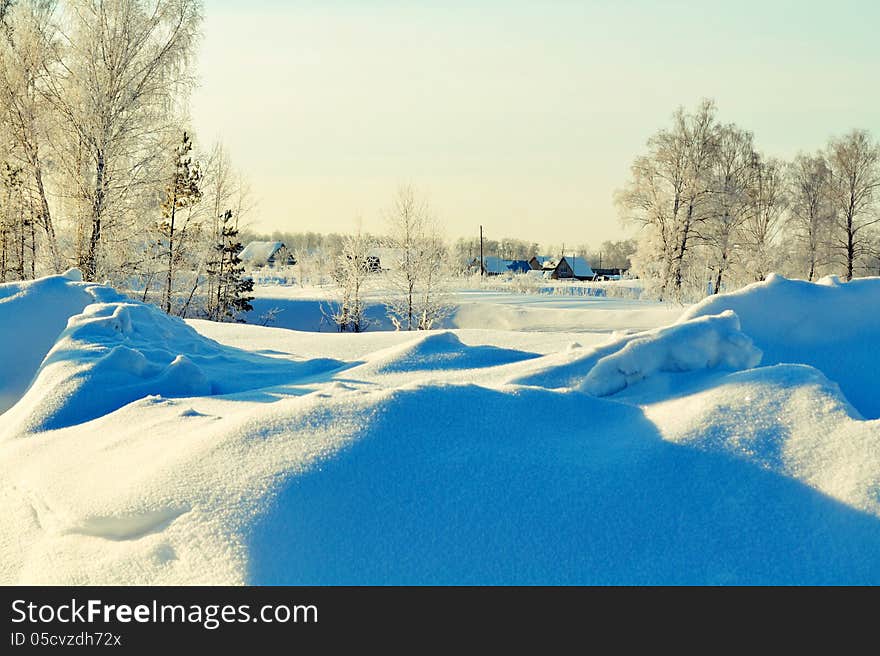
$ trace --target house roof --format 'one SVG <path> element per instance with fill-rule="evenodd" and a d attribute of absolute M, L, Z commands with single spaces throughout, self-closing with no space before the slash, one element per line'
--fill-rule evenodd
<path fill-rule="evenodd" d="M 281 248 L 285 247 L 284 243 L 279 241 L 252 241 L 242 250 L 239 256 L 243 262 L 252 263 L 267 263 Z"/>
<path fill-rule="evenodd" d="M 595 274 L 585 259 L 581 257 L 566 256 L 563 258 L 567 262 L 572 270 L 575 277 L 582 278 L 592 278 Z"/>
<path fill-rule="evenodd" d="M 554 270 L 558 264 L 558 260 L 550 256 L 534 256 L 533 258 L 543 269 L 548 270 Z"/>
<path fill-rule="evenodd" d="M 512 261 L 503 259 L 495 256 L 487 256 L 483 258 L 484 269 L 487 273 L 500 274 L 508 272 Z"/>

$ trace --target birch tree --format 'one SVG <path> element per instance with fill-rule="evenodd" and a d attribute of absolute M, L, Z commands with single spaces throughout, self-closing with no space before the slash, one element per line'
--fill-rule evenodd
<path fill-rule="evenodd" d="M 743 249 L 746 256 L 745 261 L 751 272 L 754 281 L 764 281 L 780 258 L 776 257 L 776 241 L 783 223 L 784 216 L 788 203 L 783 163 L 777 159 L 766 159 L 756 156 L 754 160 L 753 174 L 749 188 L 750 210 L 742 228 L 742 239 Z"/>
<path fill-rule="evenodd" d="M 154 182 L 149 177 L 159 169 L 157 158 L 164 148 L 192 81 L 190 68 L 201 17 L 200 0 L 69 0 L 65 21 L 65 52 L 63 68 L 58 80 L 52 80 L 47 94 L 55 109 L 62 115 L 67 131 L 63 152 L 69 175 L 76 179 L 75 186 L 85 206 L 82 249 L 76 257 L 86 280 L 95 280 L 99 273 L 99 259 L 106 230 L 123 213 L 125 201 L 143 186 Z"/>
<path fill-rule="evenodd" d="M 330 317 L 341 332 L 348 331 L 358 333 L 364 331 L 368 326 L 365 310 L 364 294 L 372 274 L 368 260 L 371 243 L 359 228 L 355 234 L 346 236 L 343 240 L 341 251 L 337 257 L 333 275 L 339 290 L 339 299 Z"/>
<path fill-rule="evenodd" d="M 788 167 L 787 172 L 790 205 L 788 217 L 788 228 L 799 250 L 805 258 L 807 280 L 814 280 L 820 265 L 827 263 L 825 255 L 834 215 L 833 206 L 830 195 L 831 171 L 822 152 L 812 155 L 799 154 Z"/>
<path fill-rule="evenodd" d="M 749 218 L 752 205 L 749 192 L 756 166 L 756 156 L 752 134 L 730 123 L 719 130 L 716 150 L 712 159 L 710 178 L 710 190 L 706 205 L 706 219 L 694 231 L 713 254 L 715 274 L 712 291 L 715 295 L 720 292 L 724 276 L 731 265 L 731 256 L 740 238 L 740 231 Z"/>
<path fill-rule="evenodd" d="M 398 190 L 387 216 L 389 231 L 387 245 L 395 254 L 395 260 L 392 265 L 390 279 L 393 289 L 393 297 L 388 300 L 387 305 L 391 319 L 397 329 L 412 330 L 417 327 L 416 290 L 421 274 L 421 249 L 428 217 L 429 208 L 426 202 L 418 197 L 411 186 L 402 186 Z"/>
<path fill-rule="evenodd" d="M 388 214 L 389 236 L 386 241 L 388 248 L 396 254 L 389 273 L 389 281 L 392 288 L 392 295 L 386 302 L 389 317 L 397 330 L 431 329 L 449 310 L 449 301 L 444 291 L 448 257 L 436 220 L 432 215 L 428 203 L 417 195 L 411 186 L 403 186 L 398 191 L 391 209 Z"/>
<path fill-rule="evenodd" d="M 846 280 L 852 280 L 856 260 L 871 253 L 871 227 L 880 222 L 877 204 L 880 191 L 880 147 L 865 130 L 855 130 L 841 138 L 831 140 L 828 149 L 828 157 L 831 170 L 831 196 L 835 213 L 834 221 L 835 231 L 833 238 L 833 247 L 842 254 L 846 269 Z"/>
<path fill-rule="evenodd" d="M 673 127 L 658 132 L 648 140 L 648 153 L 636 159 L 631 169 L 631 181 L 616 197 L 626 219 L 637 222 L 654 235 L 641 243 L 650 243 L 663 262 L 651 267 L 659 278 L 660 296 L 677 300 L 681 298 L 685 261 L 695 240 L 695 229 L 710 216 L 706 203 L 711 191 L 710 174 L 718 143 L 719 127 L 715 118 L 716 109 L 713 100 L 704 100 L 694 113 L 686 113 L 682 107 L 673 114 Z"/>
<path fill-rule="evenodd" d="M 3 29 L 0 45 L 0 110 L 13 141 L 25 167 L 32 186 L 34 220 L 42 228 L 49 251 L 50 268 L 57 274 L 64 268 L 46 190 L 44 156 L 49 125 L 53 120 L 45 95 L 48 79 L 58 67 L 57 55 L 58 39 L 55 23 L 57 3 L 53 0 L 20 0 L 14 4 L 5 2 L 0 15 L 0 25 Z"/>

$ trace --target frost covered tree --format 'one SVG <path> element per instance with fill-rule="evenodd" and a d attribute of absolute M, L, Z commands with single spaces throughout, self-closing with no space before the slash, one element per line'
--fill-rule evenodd
<path fill-rule="evenodd" d="M 220 143 L 215 143 L 207 154 L 201 184 L 204 202 L 198 207 L 202 210 L 199 220 L 203 226 L 201 243 L 193 244 L 193 250 L 200 251 L 193 287 L 203 284 L 205 301 L 204 312 L 207 317 L 222 320 L 216 317 L 227 316 L 221 300 L 237 285 L 223 279 L 228 270 L 223 257 L 230 258 L 232 254 L 222 255 L 230 246 L 230 240 L 241 242 L 239 226 L 251 207 L 249 188 L 242 175 L 233 168 L 231 159 L 225 147 Z"/>
<path fill-rule="evenodd" d="M 68 189 L 80 199 L 83 238 L 76 259 L 87 281 L 99 277 L 99 262 L 106 233 L 125 218 L 130 204 L 144 204 L 144 188 L 155 188 L 155 177 L 161 169 L 160 157 L 176 125 L 192 81 L 191 64 L 201 18 L 200 0 L 116 0 L 110 3 L 99 0 L 68 0 L 61 24 L 64 35 L 63 65 L 56 76 L 50 76 L 46 95 L 55 110 L 61 115 L 65 138 L 59 152 L 70 180 Z"/>
<path fill-rule="evenodd" d="M 23 172 L 22 167 L 16 167 L 4 162 L 0 167 L 0 283 L 12 279 L 35 278 L 35 264 L 36 242 L 33 217 L 30 213 L 30 208 L 25 198 Z"/>
<path fill-rule="evenodd" d="M 418 321 L 416 304 L 417 288 L 421 275 L 421 251 L 429 216 L 429 209 L 425 201 L 418 198 L 413 188 L 409 186 L 402 186 L 398 190 L 387 216 L 389 231 L 387 242 L 388 248 L 395 252 L 395 261 L 391 269 L 390 281 L 393 288 L 393 298 L 389 299 L 387 305 L 389 313 L 397 329 L 412 330 L 417 327 Z"/>
<path fill-rule="evenodd" d="M 166 279 L 163 296 L 162 307 L 166 313 L 170 313 L 173 293 L 175 264 L 181 260 L 190 224 L 191 215 L 187 214 L 182 222 L 178 217 L 179 212 L 190 209 L 201 200 L 202 194 L 199 185 L 201 178 L 201 173 L 198 163 L 194 163 L 191 156 L 192 144 L 190 136 L 184 131 L 181 143 L 175 148 L 174 167 L 170 182 L 166 190 L 166 195 L 161 207 L 162 219 L 159 223 L 159 230 L 164 240 L 164 249 L 163 258 L 166 263 L 165 275 Z"/>
<path fill-rule="evenodd" d="M 388 277 L 391 288 L 391 296 L 386 302 L 389 317 L 398 330 L 430 329 L 449 311 L 445 289 L 447 253 L 436 222 L 426 201 L 418 196 L 411 186 L 402 186 L 398 191 L 387 217 L 389 232 L 386 245 L 395 254 Z"/>
<path fill-rule="evenodd" d="M 57 57 L 59 37 L 55 22 L 57 7 L 55 0 L 19 0 L 13 3 L 6 0 L 0 7 L 0 110 L 9 135 L 28 178 L 31 191 L 28 201 L 32 206 L 29 210 L 42 231 L 49 251 L 49 267 L 55 273 L 61 272 L 63 265 L 54 223 L 47 196 L 45 177 L 47 141 L 54 117 L 45 95 L 48 81 L 59 64 Z"/>
<path fill-rule="evenodd" d="M 751 272 L 753 281 L 763 281 L 771 272 L 779 259 L 777 255 L 777 239 L 782 227 L 788 204 L 784 164 L 778 159 L 765 159 L 757 155 L 754 159 L 753 174 L 749 188 L 750 205 L 751 209 L 742 227 L 742 249 L 745 256 L 745 264 Z"/>
<path fill-rule="evenodd" d="M 814 280 L 821 265 L 827 264 L 827 248 L 834 216 L 833 204 L 830 195 L 831 172 L 824 154 L 820 152 L 814 155 L 799 154 L 787 167 L 787 180 L 790 202 L 787 223 L 789 234 L 793 237 L 798 254 L 803 258 L 805 278 L 810 281 Z"/>
<path fill-rule="evenodd" d="M 419 330 L 430 330 L 450 314 L 453 308 L 448 288 L 449 266 L 448 267 L 449 254 L 436 223 L 430 222 L 424 238 L 423 245 L 420 255 L 420 270 L 419 293 L 416 300 L 416 305 Z"/>
<path fill-rule="evenodd" d="M 749 219 L 752 208 L 750 189 L 755 171 L 757 156 L 755 152 L 752 134 L 731 124 L 719 128 L 717 146 L 711 161 L 709 193 L 707 197 L 705 219 L 695 229 L 695 233 L 711 253 L 714 276 L 712 290 L 715 295 L 720 292 L 724 276 L 730 267 L 734 248 L 739 244 L 742 229 Z"/>
<path fill-rule="evenodd" d="M 716 109 L 713 100 L 704 100 L 692 114 L 680 108 L 674 113 L 672 127 L 658 132 L 648 140 L 648 152 L 636 159 L 631 168 L 631 179 L 625 188 L 617 194 L 617 201 L 622 210 L 624 219 L 639 224 L 647 234 L 640 243 L 650 246 L 650 258 L 660 260 L 647 263 L 644 258 L 636 257 L 636 263 L 649 265 L 641 272 L 655 278 L 660 298 L 681 299 L 686 259 L 696 239 L 696 230 L 710 215 L 707 200 L 711 192 L 711 169 L 717 149 L 720 129 L 715 117 Z"/>
<path fill-rule="evenodd" d="M 846 271 L 846 280 L 852 279 L 857 259 L 870 254 L 871 228 L 880 221 L 877 204 L 880 199 L 880 147 L 865 130 L 855 130 L 841 138 L 831 140 L 828 147 L 828 159 L 831 170 L 831 196 L 834 212 L 834 234 L 832 240 L 832 247 L 842 255 Z"/>
<path fill-rule="evenodd" d="M 365 314 L 364 292 L 372 275 L 369 260 L 371 240 L 359 230 L 355 234 L 347 236 L 343 241 L 341 250 L 336 259 L 333 276 L 339 290 L 339 299 L 334 310 L 330 313 L 330 318 L 341 332 L 348 331 L 358 333 L 363 331 L 369 326 Z"/>

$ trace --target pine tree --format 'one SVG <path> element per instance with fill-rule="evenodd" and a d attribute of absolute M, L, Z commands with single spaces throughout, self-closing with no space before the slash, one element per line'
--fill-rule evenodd
<path fill-rule="evenodd" d="M 238 238 L 238 227 L 233 221 L 233 210 L 227 210 L 220 216 L 219 241 L 214 247 L 215 256 L 209 264 L 207 271 L 209 276 L 213 278 L 212 295 L 208 303 L 208 318 L 215 321 L 244 321 L 238 316 L 253 309 L 250 301 L 254 298 L 251 294 L 254 284 L 252 278 L 244 276 L 244 267 L 238 254 L 244 249 Z"/>
<path fill-rule="evenodd" d="M 166 190 L 166 197 L 161 207 L 163 217 L 159 224 L 159 231 L 165 239 L 167 248 L 163 256 L 167 259 L 166 272 L 166 281 L 162 305 L 165 312 L 170 314 L 173 289 L 174 266 L 180 259 L 183 243 L 186 237 L 187 221 L 181 227 L 176 221 L 178 211 L 193 207 L 201 198 L 201 191 L 199 185 L 201 178 L 201 172 L 198 163 L 194 163 L 191 156 L 192 142 L 188 133 L 184 131 L 182 141 L 175 150 L 174 172 L 171 181 Z"/>

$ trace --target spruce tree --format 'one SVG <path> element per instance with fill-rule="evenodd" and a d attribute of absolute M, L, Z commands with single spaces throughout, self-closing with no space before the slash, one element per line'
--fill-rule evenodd
<path fill-rule="evenodd" d="M 214 296 L 208 302 L 208 318 L 217 321 L 243 321 L 239 314 L 253 310 L 250 301 L 254 298 L 251 294 L 254 284 L 252 279 L 244 275 L 244 267 L 239 254 L 244 249 L 238 238 L 238 227 L 233 221 L 233 212 L 227 209 L 220 217 L 219 242 L 214 246 L 215 256 L 208 266 L 208 273 L 217 283 L 213 286 Z"/>

